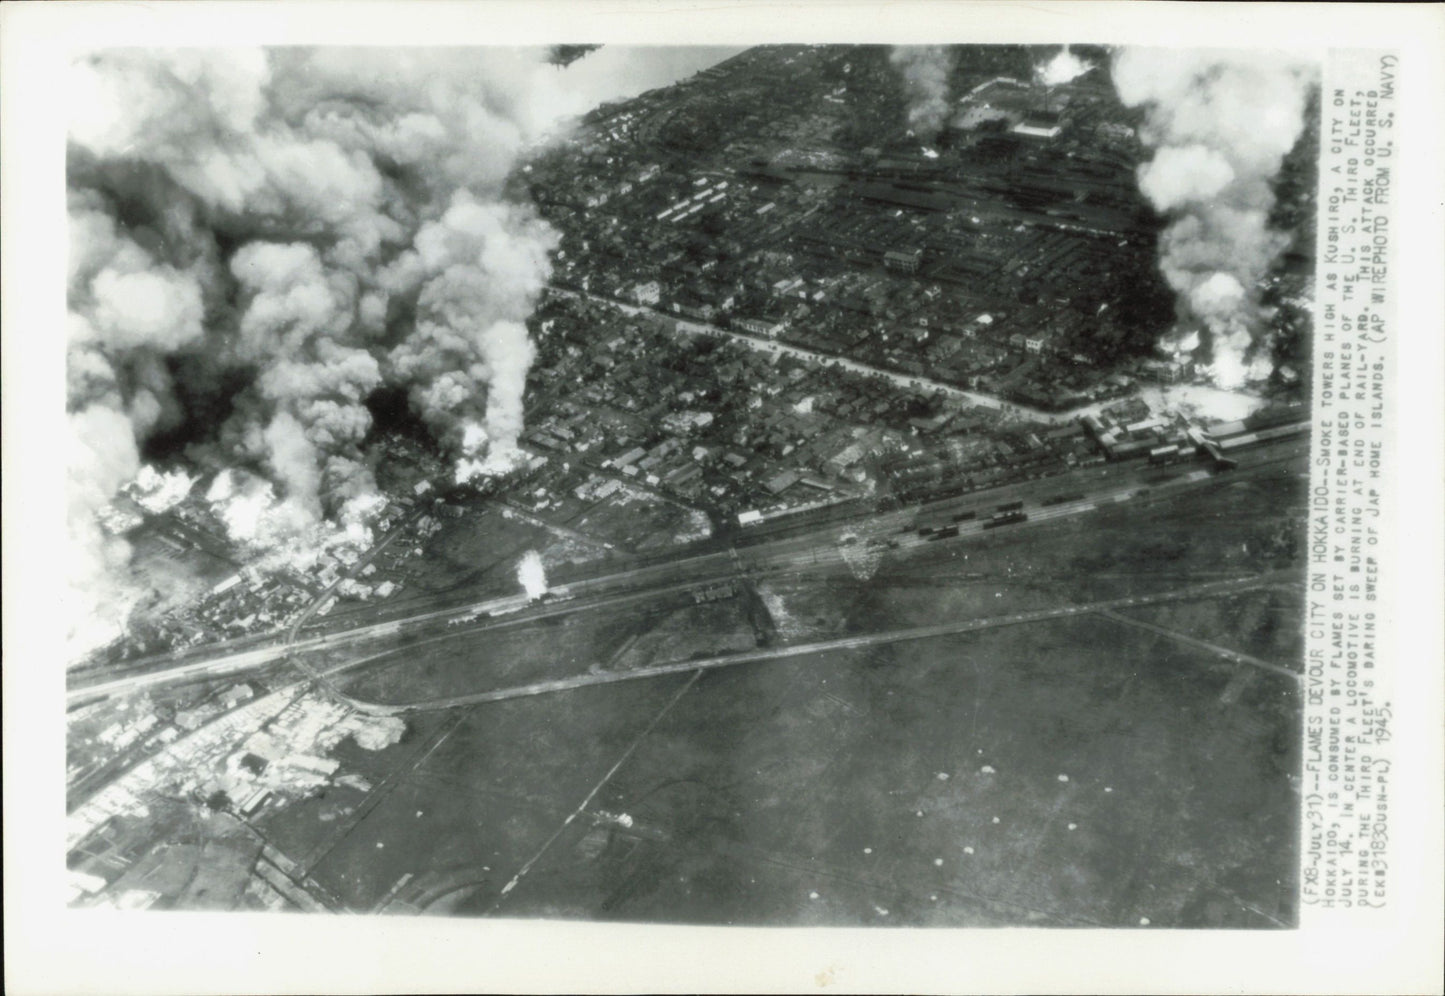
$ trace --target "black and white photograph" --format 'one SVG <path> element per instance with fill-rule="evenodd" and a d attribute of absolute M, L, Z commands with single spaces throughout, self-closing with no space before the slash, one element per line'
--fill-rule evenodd
<path fill-rule="evenodd" d="M 329 918 L 733 928 L 1007 928 L 1296 934 L 1311 907 L 1384 905 L 1384 831 L 1393 701 L 1375 666 L 1378 495 L 1322 499 L 1332 453 L 1365 480 L 1398 455 L 1369 441 L 1387 413 L 1383 344 L 1394 308 L 1382 250 L 1391 182 L 1393 62 L 1374 58 L 1356 111 L 1323 50 L 1255 36 L 1242 45 L 1111 43 L 1088 31 L 1041 41 L 634 43 L 559 31 L 553 43 L 93 45 L 68 52 L 53 110 L 64 118 L 64 314 L 47 333 L 63 354 L 63 411 L 47 444 L 63 467 L 51 671 L 63 685 L 63 859 L 53 903 L 164 930 L 168 912 L 274 916 L 297 926 Z M 1336 817 L 1341 785 L 1361 812 L 1358 865 Z M 1372 203 L 1358 260 L 1339 211 Z"/>

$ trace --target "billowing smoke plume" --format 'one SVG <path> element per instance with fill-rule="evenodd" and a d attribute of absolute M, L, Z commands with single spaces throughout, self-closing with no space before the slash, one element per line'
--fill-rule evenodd
<path fill-rule="evenodd" d="M 717 50 L 651 58 L 608 49 L 563 71 L 545 62 L 545 50 L 113 50 L 84 55 L 71 72 L 68 170 L 70 237 L 68 347 L 73 619 L 123 618 L 130 595 L 105 589 L 129 551 L 96 525 L 96 513 L 139 471 L 147 440 L 166 433 L 245 473 L 219 477 L 208 495 L 237 541 L 299 557 L 336 544 L 364 545 L 381 504 L 362 443 L 372 424 L 365 400 L 380 384 L 405 388 L 413 407 L 457 458 L 459 479 L 508 467 L 514 458 L 532 349 L 523 323 L 547 277 L 555 236 L 527 205 L 506 202 L 502 184 L 521 151 L 562 121 L 606 99 L 668 81 L 721 57 Z"/>
<path fill-rule="evenodd" d="M 1309 93 L 1318 73 L 1315 64 L 1276 52 L 1127 49 L 1119 51 L 1112 68 L 1114 83 L 1125 105 L 1145 107 L 1147 115 L 1141 137 L 1156 153 L 1139 171 L 1140 188 L 1156 208 L 1174 219 L 1161 238 L 1161 271 L 1179 296 L 1184 343 L 1193 327 L 1202 327 L 1213 356 L 1210 374 L 1221 387 L 1237 387 L 1271 373 L 1266 324 L 1257 302 L 1257 286 L 1289 239 L 1267 225 L 1274 199 L 1270 183 L 1302 132 Z"/>
<path fill-rule="evenodd" d="M 1068 83 L 1093 68 L 1093 64 L 1074 55 L 1069 46 L 1065 45 L 1050 61 L 1037 68 L 1036 73 L 1039 82 L 1048 87 L 1058 86 Z"/>
<path fill-rule="evenodd" d="M 458 482 L 510 465 L 523 421 L 523 387 L 534 352 L 522 321 L 550 272 L 548 254 L 557 241 L 546 224 L 508 204 L 478 202 L 469 192 L 459 192 L 441 218 L 422 226 L 413 246 L 387 269 L 381 279 L 391 293 L 404 294 L 420 289 L 416 309 L 416 333 L 393 348 L 388 358 L 399 375 L 414 385 L 410 395 L 414 406 L 462 454 L 455 474 Z M 474 389 L 477 382 L 491 385 L 485 394 Z"/>
<path fill-rule="evenodd" d="M 909 105 L 908 112 L 909 123 L 916 136 L 925 141 L 932 141 L 942 129 L 950 110 L 949 98 L 951 78 L 956 60 L 956 53 L 950 46 L 934 45 L 893 47 L 889 61 L 903 73 Z"/>
<path fill-rule="evenodd" d="M 531 550 L 526 552 L 518 563 L 517 570 L 517 580 L 532 601 L 538 599 L 547 592 L 549 587 L 544 566 L 537 551 Z"/>

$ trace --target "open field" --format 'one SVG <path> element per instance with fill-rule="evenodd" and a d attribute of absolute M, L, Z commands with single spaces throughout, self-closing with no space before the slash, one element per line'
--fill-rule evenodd
<path fill-rule="evenodd" d="M 504 688 L 586 669 L 599 659 L 611 654 L 635 631 L 637 620 L 599 612 L 551 618 L 543 623 L 478 632 L 465 629 L 432 638 L 423 643 L 410 639 L 345 683 L 346 692 L 368 701 L 408 702 L 422 692 L 432 698 L 496 688 Z"/>
<path fill-rule="evenodd" d="M 604 664 L 608 671 L 623 671 L 655 664 L 749 649 L 757 645 L 757 639 L 747 617 L 746 608 L 738 597 L 721 601 L 679 608 L 631 642 L 622 652 L 615 655 Z"/>
<path fill-rule="evenodd" d="M 314 823 L 293 806 L 276 814 L 277 823 L 285 822 L 297 856 L 306 853 L 315 864 L 313 874 L 354 909 L 370 909 L 402 875 L 453 871 L 487 885 L 494 895 L 539 847 L 687 680 L 667 679 L 608 687 L 558 698 L 527 699 L 424 717 L 412 742 L 393 747 L 390 763 L 395 782 L 380 787 L 383 796 L 361 823 Z"/>
<path fill-rule="evenodd" d="M 1303 607 L 1298 593 L 1281 589 L 1271 589 L 1224 598 L 1181 602 L 1134 608 L 1120 614 L 1194 637 L 1206 640 L 1290 667 L 1299 667 L 1303 657 Z"/>
<path fill-rule="evenodd" d="M 1274 927 L 1293 924 L 1298 688 L 1287 675 L 1228 659 L 1168 631 L 1288 664 L 1301 596 L 1285 587 L 1120 610 L 1123 619 L 1086 614 L 989 630 L 651 678 L 414 716 L 406 742 L 366 758 L 372 792 L 292 806 L 271 817 L 290 854 L 306 853 L 317 880 L 353 908 L 721 923 Z M 1287 473 L 1032 529 L 887 552 L 866 581 L 844 563 L 766 572 L 758 587 L 779 644 L 1169 590 L 1290 569 L 1295 551 L 1288 532 L 1299 481 Z M 568 671 L 687 659 L 700 645 L 755 638 L 741 598 L 703 606 L 585 614 L 475 634 L 503 671 L 545 659 Z M 476 660 L 464 633 L 355 680 L 392 682 L 420 699 L 450 687 Z"/>
<path fill-rule="evenodd" d="M 404 873 L 418 879 L 418 902 L 441 889 L 458 912 L 744 923 L 1128 925 L 1139 922 L 1245 927 L 1291 922 L 1295 688 L 1285 679 L 1259 673 L 1239 697 L 1226 695 L 1239 667 L 1108 620 L 1086 618 L 912 644 L 739 667 L 702 677 L 669 707 L 688 680 L 680 675 L 423 716 L 409 743 L 390 748 L 398 781 L 359 824 L 342 832 L 346 817 L 324 819 L 326 800 L 281 811 L 290 846 L 320 857 L 314 874 L 355 908 L 371 908 Z M 524 866 L 528 871 L 506 896 L 500 891 Z"/>

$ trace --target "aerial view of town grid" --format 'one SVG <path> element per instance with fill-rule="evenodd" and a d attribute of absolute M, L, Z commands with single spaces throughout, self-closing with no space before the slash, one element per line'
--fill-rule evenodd
<path fill-rule="evenodd" d="M 1318 65 L 1285 52 L 1048 45 L 766 45 L 748 48 L 572 44 L 518 48 L 100 49 L 72 62 L 68 129 L 66 903 L 81 908 L 272 911 L 750 926 L 1294 928 L 1298 923 L 1300 713 L 1319 98 Z"/>

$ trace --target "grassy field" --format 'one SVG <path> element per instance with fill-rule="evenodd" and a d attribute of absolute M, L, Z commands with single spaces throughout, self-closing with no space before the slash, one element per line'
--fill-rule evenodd
<path fill-rule="evenodd" d="M 733 599 L 679 608 L 655 625 L 649 626 L 621 653 L 608 660 L 604 666 L 607 671 L 624 671 L 655 664 L 685 660 L 697 656 L 709 656 L 754 648 L 758 644 L 740 599 Z"/>
<path fill-rule="evenodd" d="M 581 827 L 558 842 L 503 907 L 504 912 L 718 923 L 1127 925 L 1265 927 L 1293 922 L 1294 700 L 1286 679 L 1270 678 L 1231 706 L 1219 701 L 1233 674 L 1192 651 L 1160 647 L 1151 637 L 1093 620 L 933 641 L 900 655 L 894 648 L 708 674 L 668 715 L 597 800 L 597 806 L 634 817 L 594 860 L 580 860 Z"/>
<path fill-rule="evenodd" d="M 610 656 L 637 628 L 639 621 L 631 616 L 594 612 L 557 617 L 527 626 L 478 631 L 463 629 L 419 644 L 409 641 L 394 652 L 345 680 L 344 689 L 350 694 L 369 701 L 401 703 L 511 687 L 584 671 Z"/>
<path fill-rule="evenodd" d="M 1241 695 L 1227 696 L 1239 666 L 1112 620 L 1083 619 L 737 668 L 705 675 L 669 707 L 686 677 L 623 683 L 426 717 L 406 742 L 370 759 L 400 774 L 364 820 L 333 842 L 315 871 L 321 881 L 357 907 L 370 908 L 405 873 L 458 883 L 457 912 L 717 923 L 1125 925 L 1267 927 L 1293 922 L 1296 705 L 1290 680 L 1259 671 Z M 310 852 L 337 833 L 320 801 L 282 811 L 288 844 Z M 528 871 L 505 897 L 500 890 L 524 866 Z M 563 822 L 601 784 L 580 818 Z"/>
<path fill-rule="evenodd" d="M 402 875 L 454 870 L 485 886 L 485 895 L 496 896 L 509 878 L 533 855 L 684 684 L 685 677 L 580 690 L 564 696 L 514 700 L 429 719 L 431 736 L 418 736 L 407 753 L 392 761 L 401 774 L 365 818 L 332 844 L 313 874 L 354 908 L 370 909 Z M 310 847 L 323 838 L 320 832 L 309 835 Z"/>
<path fill-rule="evenodd" d="M 1301 599 L 1297 592 L 1280 589 L 1267 589 L 1226 598 L 1171 603 L 1130 609 L 1121 614 L 1290 667 L 1298 667 L 1303 657 L 1303 623 Z"/>

